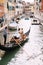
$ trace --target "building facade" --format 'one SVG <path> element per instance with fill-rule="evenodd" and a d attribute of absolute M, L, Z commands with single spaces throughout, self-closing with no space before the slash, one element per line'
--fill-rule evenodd
<path fill-rule="evenodd" d="M 38 11 L 43 12 L 43 0 L 34 0 L 35 7 L 34 5 L 35 8 L 35 11 Z"/>
<path fill-rule="evenodd" d="M 34 13 L 35 17 L 39 18 L 41 21 L 39 22 L 43 23 L 43 0 L 34 0 Z"/>
<path fill-rule="evenodd" d="M 40 0 L 40 11 L 43 12 L 43 0 Z"/>

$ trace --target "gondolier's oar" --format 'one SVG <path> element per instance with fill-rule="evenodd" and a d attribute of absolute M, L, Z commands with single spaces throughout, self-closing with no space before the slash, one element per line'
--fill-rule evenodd
<path fill-rule="evenodd" d="M 18 43 L 18 44 L 23 51 L 25 51 L 26 55 L 27 53 L 28 59 L 26 60 L 30 60 L 29 59 L 34 57 L 30 56 L 29 55 L 27 52 L 27 51 L 24 50 L 22 46 Z"/>
<path fill-rule="evenodd" d="M 29 53 L 28 55 L 27 51 L 24 50 L 22 46 L 18 43 L 18 44 L 23 51 L 25 51 L 25 52 L 29 57 Z"/>
<path fill-rule="evenodd" d="M 18 42 L 19 47 L 24 51 L 26 52 L 24 53 L 26 53 L 28 57 L 30 57 L 27 51 L 23 49 L 23 48 Z"/>

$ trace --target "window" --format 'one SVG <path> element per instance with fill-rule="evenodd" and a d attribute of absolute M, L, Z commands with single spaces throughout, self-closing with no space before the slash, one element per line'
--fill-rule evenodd
<path fill-rule="evenodd" d="M 39 0 L 39 4 L 41 1 L 42 0 Z"/>
<path fill-rule="evenodd" d="M 18 8 L 18 6 L 15 7 Z"/>
<path fill-rule="evenodd" d="M 14 10 L 14 7 L 13 6 L 9 6 L 8 9 L 9 10 Z"/>
<path fill-rule="evenodd" d="M 16 8 L 19 8 L 19 6 L 16 6 Z"/>
<path fill-rule="evenodd" d="M 16 0 L 13 1 L 16 2 Z"/>

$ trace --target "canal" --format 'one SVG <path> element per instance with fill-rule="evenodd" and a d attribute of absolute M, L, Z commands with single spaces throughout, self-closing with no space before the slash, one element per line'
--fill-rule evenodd
<path fill-rule="evenodd" d="M 6 52 L 4 56 L 0 62 L 0 65 L 43 65 L 43 26 L 41 25 L 33 25 L 32 24 L 31 29 L 29 36 L 29 40 L 23 45 L 22 44 L 22 48 L 18 47 L 19 48 L 15 48 L 15 50 L 8 52 Z"/>

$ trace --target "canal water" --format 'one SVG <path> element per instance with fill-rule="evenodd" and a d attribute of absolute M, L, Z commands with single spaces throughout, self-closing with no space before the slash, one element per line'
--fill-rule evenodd
<path fill-rule="evenodd" d="M 6 53 L 0 62 L 0 65 L 43 65 L 43 26 L 41 25 L 32 25 L 31 27 L 31 31 L 30 32 L 28 41 L 23 44 L 25 45 L 22 45 L 22 48 L 18 47 L 19 48 L 15 48 L 15 50 L 8 52 L 6 52 Z"/>

